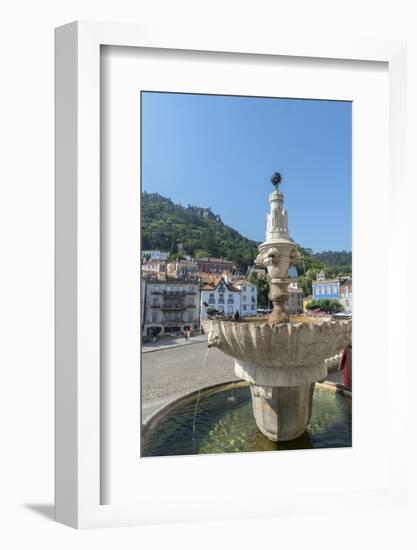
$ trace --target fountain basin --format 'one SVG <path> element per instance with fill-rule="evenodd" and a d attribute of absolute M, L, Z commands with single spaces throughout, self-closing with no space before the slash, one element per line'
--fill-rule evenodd
<path fill-rule="evenodd" d="M 351 320 L 326 320 L 307 317 L 306 322 L 284 323 L 276 325 L 252 322 L 237 322 L 220 319 L 211 319 L 203 321 L 203 327 L 208 337 L 208 345 L 216 347 L 226 354 L 235 358 L 235 374 L 250 383 L 254 416 L 260 431 L 272 441 L 288 441 L 296 438 L 305 432 L 312 413 L 314 384 L 326 377 L 329 360 L 351 343 Z"/>
<path fill-rule="evenodd" d="M 224 319 L 208 319 L 202 321 L 203 328 L 208 337 L 208 345 L 218 348 L 226 354 L 234 358 L 240 363 L 250 364 L 257 367 L 276 369 L 317 369 L 327 359 L 337 354 L 345 347 L 351 344 L 352 332 L 352 320 L 325 320 L 313 318 L 306 318 L 306 322 L 294 322 L 272 325 L 266 323 L 246 322 L 236 322 Z"/>
<path fill-rule="evenodd" d="M 352 443 L 351 426 L 351 400 L 350 393 L 326 384 L 316 384 L 313 400 L 314 404 L 314 411 L 307 429 L 300 437 L 286 442 L 273 442 L 262 434 L 258 428 L 252 413 L 251 393 L 249 385 L 245 382 L 229 383 L 202 390 L 196 416 L 196 404 L 198 397 L 198 392 L 182 398 L 150 418 L 142 432 L 142 457 L 237 452 L 275 451 L 302 449 L 350 447 Z M 193 443 L 193 429 L 195 415 L 195 435 Z"/>

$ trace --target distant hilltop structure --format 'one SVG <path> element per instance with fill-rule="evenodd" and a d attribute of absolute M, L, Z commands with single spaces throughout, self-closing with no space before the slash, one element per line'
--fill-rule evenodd
<path fill-rule="evenodd" d="M 216 221 L 223 224 L 220 215 L 214 214 L 211 209 L 210 207 L 206 208 L 200 207 L 190 206 L 189 208 L 200 215 L 206 219 L 210 219 L 214 221 Z"/>

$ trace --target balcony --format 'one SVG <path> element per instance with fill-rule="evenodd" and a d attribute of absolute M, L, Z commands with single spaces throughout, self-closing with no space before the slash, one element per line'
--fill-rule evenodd
<path fill-rule="evenodd" d="M 153 308 L 161 308 L 161 305 L 159 304 L 151 304 L 150 307 Z"/>
<path fill-rule="evenodd" d="M 182 310 L 186 309 L 186 306 L 183 304 L 169 304 L 165 305 L 162 305 L 161 308 L 163 310 L 173 311 L 178 310 Z"/>

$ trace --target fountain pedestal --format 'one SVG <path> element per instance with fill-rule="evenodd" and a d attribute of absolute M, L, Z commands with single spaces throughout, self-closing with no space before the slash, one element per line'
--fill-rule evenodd
<path fill-rule="evenodd" d="M 315 382 L 327 376 L 327 368 L 324 363 L 315 367 L 297 367 L 277 369 L 235 360 L 235 372 L 237 376 L 250 383 L 254 417 L 261 432 L 272 441 L 287 441 L 297 438 L 305 432 L 312 413 L 312 405 Z"/>
<path fill-rule="evenodd" d="M 297 386 L 281 387 L 270 387 L 251 385 L 252 403 L 254 416 L 259 430 L 268 438 L 273 441 L 289 441 L 297 438 L 305 432 L 312 413 L 313 395 L 315 383 Z"/>

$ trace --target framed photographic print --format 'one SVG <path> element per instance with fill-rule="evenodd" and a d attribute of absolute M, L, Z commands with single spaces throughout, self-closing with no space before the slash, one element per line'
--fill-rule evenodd
<path fill-rule="evenodd" d="M 159 456 L 348 447 L 352 447 L 351 384 L 351 359 L 352 276 L 351 257 L 351 102 L 340 100 L 285 99 L 266 97 L 141 91 L 141 258 L 141 316 L 142 340 L 141 389 L 142 456 Z M 261 172 L 278 160 L 282 156 L 281 167 L 286 177 L 277 172 L 264 179 Z M 269 209 L 266 236 L 265 211 Z M 343 356 L 343 371 L 337 371 Z"/>
<path fill-rule="evenodd" d="M 405 250 L 397 246 L 403 228 L 399 198 L 403 182 L 405 45 L 386 41 L 325 43 L 305 41 L 290 43 L 261 35 L 248 42 L 243 34 L 190 29 L 186 32 L 115 24 L 77 22 L 56 30 L 56 520 L 77 527 L 277 515 L 339 505 L 355 508 L 403 502 L 406 479 L 399 466 L 404 460 L 400 382 L 405 380 L 405 360 L 395 343 L 404 338 L 401 322 L 388 313 L 393 304 L 369 296 L 383 296 L 397 276 L 391 266 L 371 281 L 369 275 L 378 258 L 395 256 L 397 264 L 404 261 Z M 387 431 L 396 429 L 396 444 L 380 453 Z M 390 391 L 390 368 L 395 361 L 399 392 Z"/>

